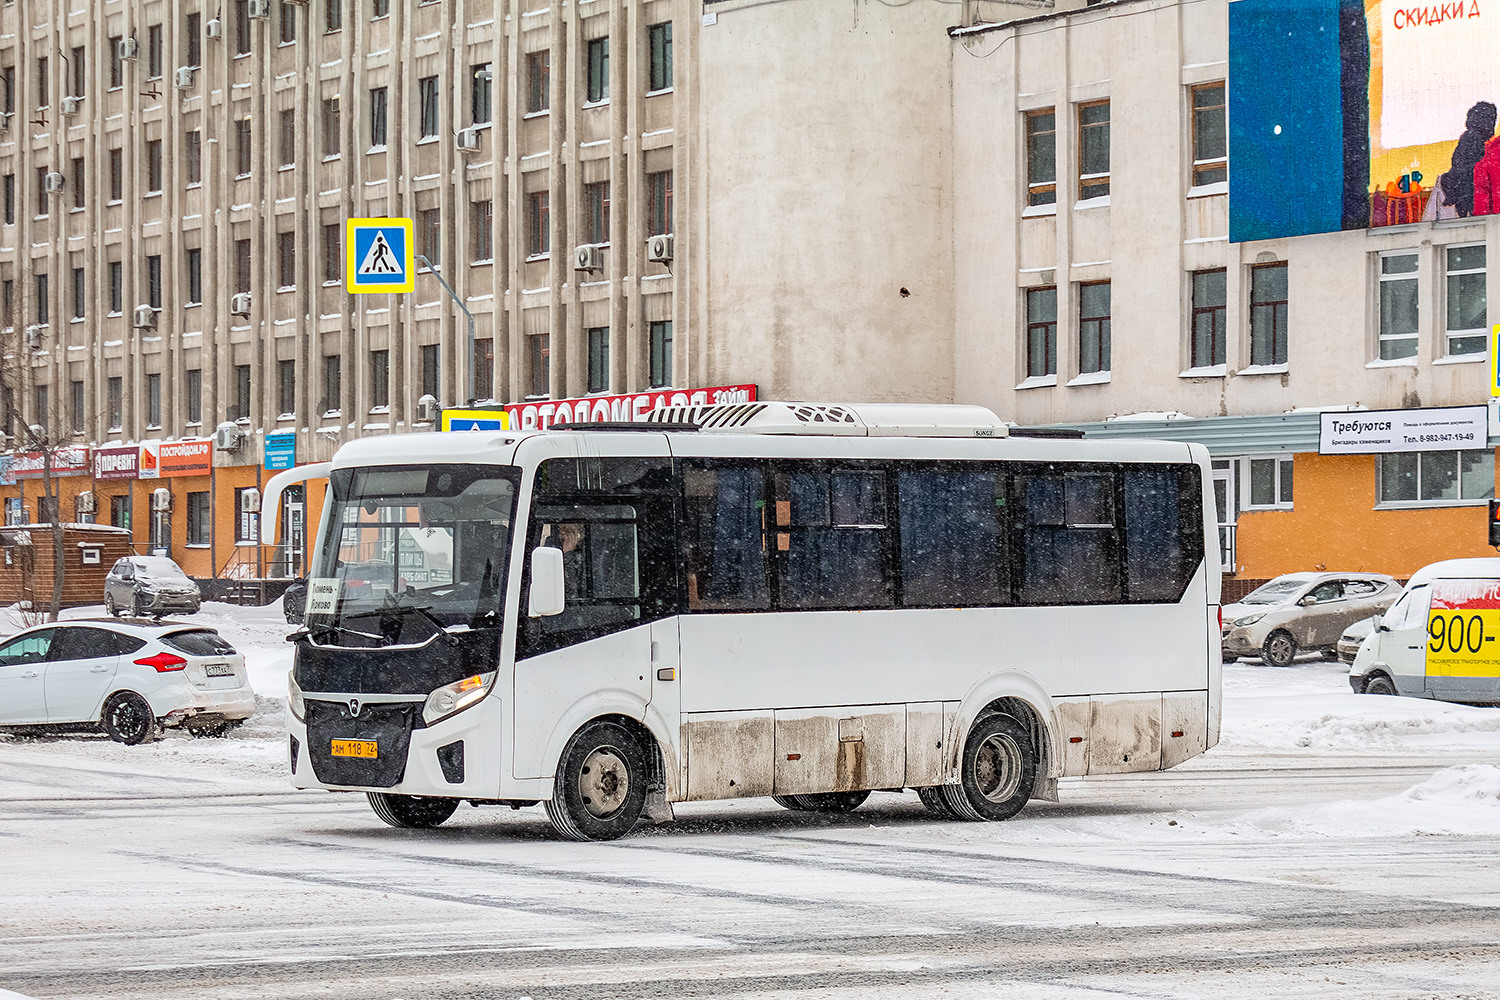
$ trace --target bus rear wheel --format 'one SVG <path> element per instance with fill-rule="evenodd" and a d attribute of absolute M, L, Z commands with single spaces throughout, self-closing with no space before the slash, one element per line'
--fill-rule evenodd
<path fill-rule="evenodd" d="M 1000 821 L 1015 815 L 1029 800 L 1037 776 L 1037 757 L 1027 730 L 1010 715 L 996 714 L 983 719 L 972 728 L 965 744 L 960 771 L 961 785 L 938 786 L 949 807 L 958 818 L 976 821 Z"/>
<path fill-rule="evenodd" d="M 916 788 L 921 804 L 933 815 L 946 819 L 958 819 L 959 817 L 949 805 L 947 797 L 944 793 L 944 786 L 929 786 Z"/>
<path fill-rule="evenodd" d="M 370 792 L 367 796 L 373 811 L 382 821 L 394 827 L 423 829 L 436 827 L 453 815 L 460 801 L 451 798 L 416 796 Z"/>
<path fill-rule="evenodd" d="M 556 776 L 553 797 L 546 802 L 547 814 L 557 832 L 568 839 L 580 841 L 600 841 L 616 839 L 628 833 L 638 821 L 644 805 L 648 781 L 647 750 L 635 733 L 616 722 L 600 720 L 587 724 L 574 735 L 563 752 Z"/>
<path fill-rule="evenodd" d="M 829 813 L 848 813 L 859 807 L 869 796 L 869 790 L 802 794 L 791 797 L 798 803 L 799 808 L 810 811 Z"/>

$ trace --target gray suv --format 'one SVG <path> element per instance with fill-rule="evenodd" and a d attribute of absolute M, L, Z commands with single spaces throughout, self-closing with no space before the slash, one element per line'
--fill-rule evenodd
<path fill-rule="evenodd" d="M 1222 647 L 1225 661 L 1244 656 L 1259 656 L 1268 666 L 1289 666 L 1300 650 L 1334 651 L 1345 629 L 1356 622 L 1384 612 L 1401 596 L 1401 587 L 1390 575 L 1369 573 L 1322 573 L 1293 573 L 1273 579 L 1222 610 Z"/>
<path fill-rule="evenodd" d="M 118 560 L 106 576 L 104 602 L 106 610 L 113 615 L 146 615 L 157 617 L 170 613 L 197 613 L 201 604 L 201 590 L 172 559 L 160 556 L 128 556 Z"/>

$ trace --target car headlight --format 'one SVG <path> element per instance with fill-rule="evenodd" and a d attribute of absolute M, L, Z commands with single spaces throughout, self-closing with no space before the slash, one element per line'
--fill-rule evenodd
<path fill-rule="evenodd" d="M 1265 617 L 1265 613 L 1259 613 L 1238 618 L 1234 620 L 1232 624 L 1236 627 L 1244 627 L 1255 624 Z"/>
<path fill-rule="evenodd" d="M 423 720 L 429 725 L 454 714 L 482 700 L 493 686 L 498 673 L 489 672 L 484 674 L 476 675 L 445 685 L 431 692 L 423 706 Z"/>
<path fill-rule="evenodd" d="M 288 704 L 295 718 L 299 721 L 305 721 L 305 705 L 303 694 L 292 673 L 289 671 L 288 678 L 289 689 Z"/>

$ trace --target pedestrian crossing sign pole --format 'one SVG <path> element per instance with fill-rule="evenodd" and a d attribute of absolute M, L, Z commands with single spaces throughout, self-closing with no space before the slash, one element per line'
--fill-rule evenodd
<path fill-rule="evenodd" d="M 413 221 L 409 218 L 357 218 L 346 220 L 346 286 L 349 293 L 407 293 L 413 291 L 415 278 L 413 235 Z"/>

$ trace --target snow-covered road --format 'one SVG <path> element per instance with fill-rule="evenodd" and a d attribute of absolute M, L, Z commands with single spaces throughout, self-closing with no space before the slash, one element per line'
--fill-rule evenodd
<path fill-rule="evenodd" d="M 682 805 L 678 821 L 608 845 L 560 843 L 539 811 L 468 808 L 438 831 L 395 831 L 380 824 L 358 796 L 293 791 L 284 784 L 278 713 L 289 656 L 276 618 L 211 605 L 205 616 L 248 652 L 265 713 L 226 741 L 170 737 L 134 749 L 91 738 L 0 738 L 0 986 L 36 997 L 160 998 L 677 997 L 1185 997 L 1489 998 L 1500 994 L 1500 711 L 1350 694 L 1338 664 L 1311 662 L 1278 671 L 1248 662 L 1226 668 L 1224 742 L 1206 756 L 1165 773 L 1063 781 L 1059 804 L 1035 803 L 1003 825 L 960 824 L 930 819 L 912 795 L 877 794 L 857 812 L 839 818 L 787 812 L 766 801 Z"/>

